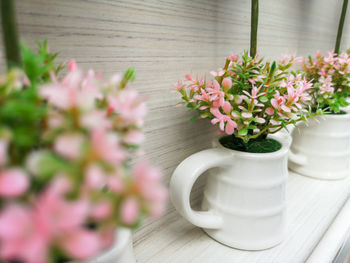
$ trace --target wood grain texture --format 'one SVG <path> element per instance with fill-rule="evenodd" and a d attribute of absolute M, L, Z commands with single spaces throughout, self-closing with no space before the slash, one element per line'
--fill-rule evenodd
<path fill-rule="evenodd" d="M 241 52 L 249 49 L 250 15 L 250 1 L 234 0 L 150 0 L 144 1 L 127 0 L 17 0 L 17 15 L 21 40 L 34 47 L 34 41 L 48 39 L 52 51 L 60 51 L 59 61 L 75 58 L 82 67 L 103 71 L 107 77 L 116 72 L 120 72 L 131 66 L 136 67 L 137 79 L 133 86 L 148 98 L 149 113 L 145 125 L 146 138 L 145 149 L 148 157 L 165 171 L 164 182 L 168 184 L 170 176 L 177 165 L 187 156 L 200 150 L 210 147 L 210 141 L 217 136 L 217 131 L 205 120 L 197 121 L 194 125 L 188 122 L 191 116 L 183 107 L 174 107 L 180 98 L 173 90 L 171 84 L 183 77 L 185 72 L 203 73 L 221 67 L 224 62 L 224 58 L 232 52 Z M 318 49 L 325 51 L 334 48 L 336 33 L 342 0 L 262 0 L 260 4 L 258 43 L 258 53 L 268 58 L 277 59 L 281 54 L 292 53 L 299 55 L 313 54 Z M 220 249 L 221 245 L 214 243 L 197 228 L 193 227 L 178 216 L 170 203 L 164 218 L 155 221 L 149 220 L 135 234 L 135 243 L 138 262 L 191 262 L 188 258 L 180 258 L 187 254 L 182 252 L 179 258 L 170 256 L 181 251 L 193 251 L 193 256 L 204 253 L 197 262 L 213 262 L 209 251 L 205 252 L 207 245 Z M 350 18 L 346 18 L 341 49 L 350 48 Z M 193 203 L 200 199 L 204 177 L 193 192 Z M 0 69 L 4 70 L 3 46 L 1 44 Z M 147 240 L 150 235 L 167 235 L 160 239 Z M 170 252 L 168 261 L 164 259 L 164 251 Z M 224 254 L 229 253 L 229 248 L 221 247 Z M 163 255 L 163 261 L 157 261 L 158 255 Z"/>
<path fill-rule="evenodd" d="M 287 231 L 285 240 L 276 247 L 261 251 L 246 251 L 230 248 L 215 241 L 209 237 L 199 228 L 192 225 L 176 213 L 170 213 L 165 216 L 166 226 L 155 228 L 148 232 L 142 229 L 143 234 L 138 236 L 135 243 L 137 262 L 148 263 L 242 263 L 305 263 L 330 225 L 349 197 L 350 189 L 350 178 L 342 181 L 332 181 L 318 180 L 290 173 L 287 185 Z M 329 259 L 316 261 L 318 263 L 330 263 Z M 336 239 L 329 242 L 338 242 Z"/>

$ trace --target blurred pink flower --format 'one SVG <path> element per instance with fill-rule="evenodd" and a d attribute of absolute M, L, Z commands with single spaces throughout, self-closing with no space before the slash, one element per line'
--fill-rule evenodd
<path fill-rule="evenodd" d="M 90 165 L 86 171 L 85 182 L 87 189 L 93 189 L 100 190 L 105 186 L 107 181 L 107 177 L 102 168 L 97 165 L 98 164 L 92 164 L 94 165 Z"/>
<path fill-rule="evenodd" d="M 133 197 L 129 197 L 123 201 L 121 205 L 121 219 L 123 223 L 128 224 L 134 224 L 138 218 L 139 214 L 139 205 L 138 201 L 134 198 Z"/>
<path fill-rule="evenodd" d="M 66 159 L 74 160 L 79 158 L 82 150 L 82 147 L 84 140 L 83 136 L 79 134 L 63 134 L 56 139 L 54 146 L 55 151 L 63 157 L 68 158 Z"/>
<path fill-rule="evenodd" d="M 92 139 L 91 137 L 92 147 L 93 151 L 97 154 L 98 157 L 107 162 L 114 163 L 119 163 L 125 159 L 126 158 L 126 154 L 119 143 L 119 139 L 116 133 L 106 133 L 106 131 L 102 129 L 95 129 L 92 133 Z"/>
<path fill-rule="evenodd" d="M 125 135 L 124 140 L 127 144 L 139 145 L 140 144 L 144 141 L 144 135 L 141 131 L 135 130 L 129 132 Z"/>
<path fill-rule="evenodd" d="M 117 174 L 111 174 L 113 175 L 109 175 L 107 182 L 108 188 L 112 191 L 116 193 L 121 193 L 124 189 L 124 183 L 121 177 Z"/>
<path fill-rule="evenodd" d="M 16 197 L 21 195 L 25 193 L 29 186 L 29 180 L 27 174 L 22 170 L 18 168 L 12 168 L 10 169 L 1 171 L 0 174 L 0 196 L 9 198 L 12 197 Z"/>
<path fill-rule="evenodd" d="M 68 71 L 71 71 L 69 72 L 77 70 L 77 65 L 74 59 L 70 61 L 68 65 Z"/>
<path fill-rule="evenodd" d="M 108 99 L 110 111 L 114 112 L 120 116 L 123 121 L 123 125 L 135 124 L 138 126 L 142 126 L 143 122 L 143 118 L 144 118 L 147 112 L 146 105 L 144 101 L 135 90 L 131 89 L 126 89 L 121 91 L 117 95 L 113 96 L 109 96 Z"/>
<path fill-rule="evenodd" d="M 113 208 L 111 202 L 107 201 L 109 200 L 103 200 L 105 201 L 100 201 L 96 204 L 93 206 L 91 214 L 92 217 L 97 220 L 103 220 L 109 217 L 113 214 Z"/>
<path fill-rule="evenodd" d="M 95 231 L 84 229 L 78 229 L 78 230 L 70 234 L 65 235 L 62 240 L 62 247 L 69 255 L 78 260 L 85 260 L 90 259 L 96 255 L 101 250 L 102 246 L 102 240 Z"/>
<path fill-rule="evenodd" d="M 166 204 L 167 196 L 168 198 L 167 192 L 165 188 L 161 182 L 161 172 L 156 168 L 150 165 L 147 161 L 142 160 L 137 162 L 133 168 L 133 182 L 147 203 L 149 203 L 151 215 L 155 216 L 159 216 L 164 210 Z"/>
<path fill-rule="evenodd" d="M 108 119 L 107 113 L 106 111 L 98 110 L 94 110 L 87 113 L 84 113 L 81 117 L 81 125 L 86 128 L 90 130 L 99 129 L 109 129 L 112 127 L 112 123 L 110 119 Z"/>
<path fill-rule="evenodd" d="M 47 262 L 48 244 L 50 240 L 45 227 L 40 227 L 38 223 L 34 219 L 32 212 L 26 207 L 15 204 L 11 204 L 3 209 L 0 215 L 0 240 L 1 244 L 0 249 L 0 257 L 5 260 L 21 260 L 27 263 L 43 263 Z"/>
<path fill-rule="evenodd" d="M 68 72 L 68 73 L 60 83 L 53 76 L 53 82 L 49 84 L 44 85 L 40 88 L 39 92 L 41 96 L 49 101 L 49 103 L 59 108 L 64 110 L 76 107 L 83 110 L 90 109 L 94 107 L 95 100 L 98 98 L 101 98 L 102 95 L 97 86 L 96 79 L 94 72 L 91 69 L 85 77 L 82 72 L 75 66 L 71 66 L 72 70 Z"/>

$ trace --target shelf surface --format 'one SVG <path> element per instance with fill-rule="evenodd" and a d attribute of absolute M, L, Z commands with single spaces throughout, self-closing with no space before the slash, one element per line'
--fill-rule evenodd
<path fill-rule="evenodd" d="M 262 251 L 246 251 L 230 248 L 215 241 L 205 234 L 203 230 L 191 224 L 183 218 L 175 211 L 170 211 L 157 224 L 153 223 L 136 232 L 134 243 L 136 258 L 138 263 L 230 263 L 241 262 L 248 263 L 252 262 L 261 263 L 298 263 L 306 262 L 349 197 L 350 191 L 350 177 L 344 180 L 334 181 L 317 180 L 290 172 L 287 187 L 287 236 L 281 244 L 273 248 Z"/>

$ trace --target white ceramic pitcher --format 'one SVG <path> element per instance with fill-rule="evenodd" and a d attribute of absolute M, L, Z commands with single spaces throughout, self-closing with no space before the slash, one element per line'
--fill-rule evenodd
<path fill-rule="evenodd" d="M 303 123 L 298 124 L 298 128 L 295 128 L 292 133 L 293 142 L 291 148 L 291 157 L 289 163 L 289 168 L 294 171 L 303 175 L 321 179 L 335 180 L 344 178 L 350 175 L 350 113 L 346 114 L 326 114 L 322 116 L 318 116 L 315 120 L 309 120 L 307 124 Z"/>
<path fill-rule="evenodd" d="M 286 213 L 285 188 L 288 175 L 287 165 L 288 153 L 291 141 L 289 134 L 281 133 L 268 137 L 276 139 L 282 144 L 282 148 L 276 152 L 268 153 L 246 153 L 225 148 L 217 142 L 215 148 L 201 151 L 192 155 L 186 159 L 177 167 L 172 176 L 170 184 L 170 193 L 172 201 L 178 211 L 189 221 L 193 224 L 204 229 L 207 234 L 216 240 L 231 247 L 248 250 L 260 250 L 272 247 L 280 243 L 284 239 Z M 216 168 L 211 170 L 206 184 L 202 206 L 203 211 L 194 211 L 190 206 L 189 198 L 192 187 L 199 176 L 211 168 Z"/>

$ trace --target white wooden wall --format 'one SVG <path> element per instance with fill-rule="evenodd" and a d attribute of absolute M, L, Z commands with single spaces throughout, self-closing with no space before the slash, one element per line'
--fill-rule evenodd
<path fill-rule="evenodd" d="M 225 57 L 232 52 L 241 52 L 249 47 L 250 21 L 250 0 L 149 0 L 145 1 L 127 0 L 17 0 L 17 17 L 22 41 L 34 47 L 34 40 L 48 39 L 52 51 L 60 51 L 59 61 L 75 58 L 82 67 L 100 70 L 108 76 L 115 72 L 120 72 L 131 66 L 136 68 L 137 78 L 133 86 L 148 98 L 149 114 L 146 121 L 145 131 L 147 136 L 145 147 L 148 157 L 164 171 L 166 185 L 173 170 L 186 156 L 210 146 L 211 139 L 218 135 L 216 131 L 207 120 L 197 121 L 194 125 L 188 122 L 190 117 L 185 108 L 175 106 L 180 97 L 173 91 L 172 84 L 189 71 L 204 73 L 222 66 Z M 299 55 L 314 54 L 317 49 L 324 51 L 334 48 L 337 26 L 343 0 L 260 0 L 260 7 L 258 42 L 258 53 L 268 58 L 278 58 L 281 54 L 292 53 Z M 176 213 L 170 204 L 166 216 L 154 222 L 147 221 L 135 236 L 135 244 L 142 241 L 143 237 L 165 224 Z M 350 16 L 346 20 L 343 37 L 342 50 L 350 48 Z M 3 55 L 1 55 L 0 69 L 4 70 Z"/>

